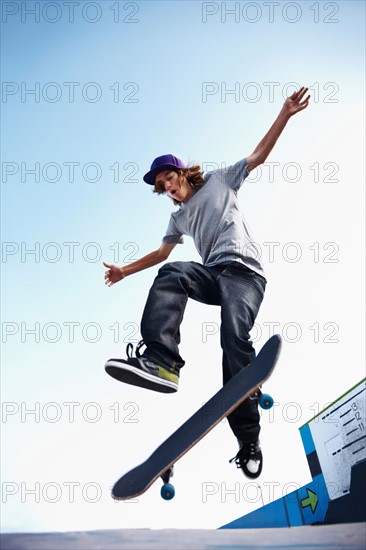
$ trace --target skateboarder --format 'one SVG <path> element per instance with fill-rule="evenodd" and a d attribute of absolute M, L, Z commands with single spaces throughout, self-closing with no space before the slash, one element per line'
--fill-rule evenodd
<path fill-rule="evenodd" d="M 243 182 L 250 172 L 265 161 L 290 118 L 307 107 L 310 95 L 303 99 L 308 89 L 303 87 L 286 99 L 276 120 L 252 154 L 231 166 L 203 174 L 199 165 L 188 167 L 178 158 L 170 154 L 157 157 L 143 178 L 146 183 L 153 186 L 156 193 L 166 193 L 180 209 L 172 213 L 166 233 L 159 248 L 137 261 L 122 267 L 106 263 L 105 284 L 110 287 L 127 276 L 166 261 L 177 243 L 183 243 L 183 235 L 191 236 L 202 259 L 202 264 L 190 261 L 166 263 L 160 269 L 150 290 L 141 321 L 141 335 L 146 348 L 141 355 L 137 346 L 136 357 L 132 357 L 131 344 L 127 346 L 127 359 L 110 359 L 105 366 L 107 372 L 120 381 L 165 393 L 178 391 L 179 371 L 186 364 L 179 353 L 180 327 L 188 298 L 221 307 L 221 344 L 223 351 L 223 383 L 250 364 L 256 355 L 249 334 L 253 326 L 265 293 L 266 281 L 262 266 L 252 246 L 253 241 L 239 205 L 237 194 Z M 248 399 L 228 417 L 230 426 L 239 443 L 239 451 L 233 459 L 248 478 L 256 478 L 261 474 L 263 460 L 259 439 L 260 425 L 257 399 Z"/>

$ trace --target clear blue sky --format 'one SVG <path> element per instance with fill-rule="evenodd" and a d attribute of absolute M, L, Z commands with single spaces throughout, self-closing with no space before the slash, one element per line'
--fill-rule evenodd
<path fill-rule="evenodd" d="M 162 397 L 118 384 L 104 374 L 103 365 L 110 356 L 124 355 L 127 342 L 139 338 L 138 325 L 155 268 L 139 274 L 110 289 L 105 288 L 103 260 L 124 264 L 158 247 L 174 207 L 167 198 L 154 196 L 141 179 L 156 156 L 170 152 L 189 162 L 229 164 L 251 153 L 276 117 L 286 97 L 301 85 L 309 86 L 312 99 L 308 109 L 290 121 L 268 161 L 276 163 L 273 182 L 265 165 L 257 182 L 253 173 L 239 194 L 242 205 L 257 242 L 261 244 L 269 285 L 258 321 L 257 350 L 268 337 L 270 325 L 286 337 L 278 372 L 268 387 L 278 402 L 276 422 L 263 418 L 263 439 L 266 463 L 261 484 L 265 501 L 269 482 L 279 482 L 277 498 L 289 482 L 304 483 L 309 477 L 297 430 L 314 412 L 361 380 L 364 365 L 361 342 L 364 331 L 361 294 L 363 275 L 363 182 L 364 48 L 364 2 L 277 2 L 272 11 L 262 2 L 168 2 L 80 2 L 71 6 L 61 2 L 2 2 L 2 319 L 3 479 L 7 496 L 3 506 L 3 530 L 39 530 L 120 527 L 217 527 L 261 505 L 258 499 L 225 502 L 221 492 L 204 500 L 203 482 L 239 484 L 243 493 L 249 487 L 226 462 L 236 451 L 236 444 L 226 424 L 221 425 L 177 466 L 176 481 L 179 496 L 169 505 L 160 501 L 157 486 L 135 504 L 113 504 L 108 488 L 120 474 L 140 461 L 221 385 L 219 335 L 206 337 L 205 329 L 218 326 L 219 310 L 190 302 L 182 329 L 182 350 L 187 362 L 177 397 Z M 189 238 L 170 259 L 200 260 Z M 292 449 L 285 462 L 277 454 L 283 437 Z M 288 403 L 297 402 L 301 415 L 293 420 L 288 417 Z M 72 502 L 67 483 L 79 483 Z M 77 403 L 74 422 L 70 418 L 70 402 Z M 91 502 L 99 486 L 102 497 Z M 39 502 L 28 490 L 39 491 Z M 91 422 L 93 411 L 102 418 Z"/>

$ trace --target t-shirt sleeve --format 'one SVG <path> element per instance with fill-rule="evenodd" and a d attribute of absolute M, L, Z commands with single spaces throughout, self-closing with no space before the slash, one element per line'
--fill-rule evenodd
<path fill-rule="evenodd" d="M 221 178 L 224 183 L 235 191 L 238 191 L 249 174 L 247 166 L 247 158 L 244 158 L 234 164 L 229 166 L 225 168 L 220 169 L 220 174 Z"/>
<path fill-rule="evenodd" d="M 163 237 L 162 242 L 168 244 L 183 244 L 184 241 L 182 233 L 179 231 L 174 220 L 173 216 L 171 216 L 166 232 L 165 236 Z"/>

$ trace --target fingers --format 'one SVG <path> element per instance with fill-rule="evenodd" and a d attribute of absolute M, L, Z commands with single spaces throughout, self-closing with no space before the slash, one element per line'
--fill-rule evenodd
<path fill-rule="evenodd" d="M 113 267 L 112 264 L 109 264 L 105 262 L 103 262 L 103 265 L 108 268 L 111 268 L 105 271 L 104 280 L 105 278 L 105 285 L 107 285 L 109 287 L 113 286 L 114 284 L 111 279 L 112 273 L 112 269 L 110 269 Z"/>
<path fill-rule="evenodd" d="M 294 109 L 294 114 L 299 112 L 307 108 L 309 104 L 308 100 L 303 102 L 297 105 L 295 111 Z"/>
<path fill-rule="evenodd" d="M 110 278 L 111 274 L 111 272 L 110 271 L 106 271 L 105 274 L 104 278 L 105 280 L 105 285 L 110 286 L 114 285 L 113 284 Z"/>
<path fill-rule="evenodd" d="M 305 95 L 308 90 L 308 88 L 304 88 L 300 95 L 299 96 L 299 101 L 301 101 Z M 304 102 L 308 101 L 308 100 L 310 97 L 310 95 L 308 95 L 308 96 L 304 101 Z"/>
<path fill-rule="evenodd" d="M 308 105 L 310 97 L 312 96 L 308 95 L 305 99 L 305 100 L 300 103 L 299 102 L 299 107 L 304 108 Z"/>
<path fill-rule="evenodd" d="M 291 97 L 291 99 L 297 100 L 297 99 L 301 100 L 305 94 L 308 90 L 309 89 L 305 87 L 301 87 L 298 91 L 293 93 Z"/>
<path fill-rule="evenodd" d="M 299 90 L 298 95 L 298 99 L 301 100 L 304 96 L 308 90 L 308 88 L 303 87 Z M 311 95 L 307 96 L 310 97 L 310 96 Z"/>
<path fill-rule="evenodd" d="M 296 91 L 290 96 L 292 100 L 293 99 L 297 99 L 299 95 L 303 89 L 304 88 L 300 88 L 300 90 Z"/>

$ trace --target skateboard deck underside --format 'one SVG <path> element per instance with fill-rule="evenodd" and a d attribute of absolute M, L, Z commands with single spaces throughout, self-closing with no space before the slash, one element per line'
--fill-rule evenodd
<path fill-rule="evenodd" d="M 119 500 L 125 500 L 137 497 L 147 490 L 157 478 L 158 478 L 196 444 L 224 418 L 232 412 L 269 378 L 275 366 L 280 351 L 281 343 L 280 337 L 276 335 L 269 339 L 251 365 L 244 369 L 230 380 L 206 403 L 157 448 L 147 460 L 128 472 L 117 481 L 112 490 L 112 497 Z"/>

